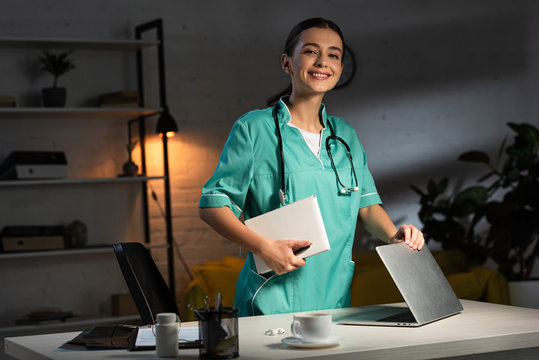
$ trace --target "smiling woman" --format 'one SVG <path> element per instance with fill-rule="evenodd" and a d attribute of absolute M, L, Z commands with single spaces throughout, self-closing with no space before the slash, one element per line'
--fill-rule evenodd
<path fill-rule="evenodd" d="M 329 20 L 314 18 L 303 21 L 294 27 L 288 37 L 281 59 L 282 70 L 289 76 L 291 84 L 287 91 L 277 96 L 267 108 L 249 112 L 235 122 L 214 174 L 203 187 L 199 206 L 201 218 L 223 236 L 250 251 L 236 284 L 235 305 L 243 316 L 345 307 L 350 305 L 350 286 L 354 270 L 351 251 L 358 216 L 367 230 L 387 243 L 404 241 L 413 249 L 420 249 L 424 243 L 422 232 L 410 225 L 404 225 L 398 231 L 380 205 L 381 201 L 368 168 L 365 153 L 354 129 L 342 119 L 328 114 L 322 101 L 325 94 L 336 86 L 343 69 L 344 38 L 338 26 Z M 295 251 L 310 244 L 310 239 L 269 239 L 249 229 L 238 218 L 242 213 L 246 220 L 313 195 L 317 197 L 331 250 L 305 260 Z M 260 257 L 273 271 L 262 275 L 257 271 L 253 255 Z"/>
<path fill-rule="evenodd" d="M 303 99 L 320 99 L 320 103 L 326 92 L 334 88 L 340 77 L 343 67 L 342 58 L 344 46 L 342 38 L 334 31 L 330 29 L 313 27 L 303 31 L 292 55 L 284 53 L 281 58 L 282 67 L 284 72 L 290 75 L 293 91 L 289 99 L 290 103 L 298 103 Z M 301 112 L 297 112 L 293 117 L 292 123 L 308 131 L 317 133 L 322 129 L 316 112 L 314 122 L 310 119 L 301 119 Z M 315 128 L 311 128 L 311 124 L 315 124 Z"/>

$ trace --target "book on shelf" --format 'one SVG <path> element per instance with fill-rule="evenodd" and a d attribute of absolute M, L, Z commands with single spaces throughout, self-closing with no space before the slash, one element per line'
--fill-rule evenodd
<path fill-rule="evenodd" d="M 67 160 L 64 152 L 54 151 L 12 151 L 0 165 L 0 179 L 4 180 L 17 179 L 46 179 L 67 178 Z"/>
<path fill-rule="evenodd" d="M 67 320 L 75 318 L 75 316 L 72 311 L 66 311 L 50 309 L 44 309 L 40 310 L 36 310 L 32 311 L 22 318 L 15 320 L 15 325 L 41 325 L 52 324 L 58 322 L 66 322 Z"/>
<path fill-rule="evenodd" d="M 120 91 L 116 92 L 104 94 L 99 97 L 99 103 L 100 107 L 127 107 L 131 108 L 135 107 L 139 107 L 140 100 L 140 96 L 138 91 Z"/>
<path fill-rule="evenodd" d="M 0 107 L 15 107 L 16 105 L 16 100 L 14 96 L 2 95 L 0 95 Z"/>
<path fill-rule="evenodd" d="M 139 107 L 139 103 L 137 102 L 117 102 L 115 103 L 104 103 L 100 104 L 100 107 L 103 108 L 137 108 Z"/>

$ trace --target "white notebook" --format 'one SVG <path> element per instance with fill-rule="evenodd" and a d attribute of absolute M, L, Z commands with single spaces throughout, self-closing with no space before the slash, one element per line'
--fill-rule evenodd
<path fill-rule="evenodd" d="M 317 197 L 314 195 L 250 219 L 245 221 L 245 225 L 254 231 L 263 236 L 272 240 L 307 240 L 311 242 L 311 245 L 305 252 L 301 253 L 301 257 L 306 258 L 331 249 L 318 203 Z M 262 259 L 253 254 L 257 272 L 261 274 L 268 272 L 271 270 Z"/>

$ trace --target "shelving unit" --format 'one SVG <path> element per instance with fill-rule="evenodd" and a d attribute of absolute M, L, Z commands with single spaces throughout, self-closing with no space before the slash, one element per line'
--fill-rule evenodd
<path fill-rule="evenodd" d="M 138 88 L 142 98 L 139 108 L 105 108 L 83 107 L 52 108 L 30 107 L 0 108 L 0 124 L 4 121 L 44 120 L 57 119 L 68 121 L 76 121 L 98 119 L 102 121 L 123 121 L 129 128 L 133 123 L 138 125 L 138 138 L 140 146 L 142 171 L 140 176 L 125 176 L 89 177 L 82 177 L 59 179 L 29 180 L 8 180 L 0 181 L 0 194 L 5 191 L 11 192 L 41 189 L 52 189 L 59 193 L 68 189 L 81 187 L 104 186 L 139 186 L 140 200 L 142 204 L 140 216 L 142 231 L 140 238 L 151 249 L 161 249 L 167 252 L 167 263 L 170 287 L 174 292 L 174 278 L 173 249 L 171 245 L 170 186 L 168 176 L 168 155 L 166 151 L 167 137 L 162 140 L 164 148 L 163 159 L 166 168 L 162 175 L 154 176 L 146 176 L 146 119 L 162 114 L 164 110 L 164 92 L 160 93 L 161 107 L 144 107 L 143 69 L 141 50 L 152 47 L 157 48 L 158 65 L 160 73 L 165 70 L 160 67 L 164 66 L 163 58 L 162 24 L 160 19 L 136 27 L 136 36 L 140 38 L 136 40 L 47 38 L 0 38 L 0 48 L 19 49 L 81 49 L 93 51 L 111 51 L 136 52 Z M 160 181 L 164 183 L 166 199 L 165 216 L 167 244 L 150 245 L 148 190 L 146 185 L 151 181 Z M 36 261 L 36 259 L 63 259 L 84 258 L 90 255 L 100 256 L 106 254 L 115 262 L 111 246 L 97 246 L 84 248 L 13 253 L 0 253 L 0 262 L 25 261 Z M 154 41 L 140 40 L 141 33 L 152 28 L 158 29 L 158 39 Z M 135 320 L 130 317 L 125 318 L 103 317 L 95 320 L 100 324 L 121 322 L 125 320 Z M 23 327 L 0 327 L 0 334 L 10 330 L 23 331 Z M 163 92 L 163 78 L 159 77 L 159 89 Z M 40 331 L 45 331 L 49 325 L 39 325 Z M 67 325 L 76 326 L 76 320 Z"/>
<path fill-rule="evenodd" d="M 105 118 L 124 118 L 147 117 L 159 114 L 163 110 L 159 108 L 90 108 L 86 107 L 68 108 L 42 108 L 28 107 L 26 108 L 0 108 L 0 119 L 13 118 L 38 118 L 42 119 L 59 118 L 94 118 L 98 117 Z"/>

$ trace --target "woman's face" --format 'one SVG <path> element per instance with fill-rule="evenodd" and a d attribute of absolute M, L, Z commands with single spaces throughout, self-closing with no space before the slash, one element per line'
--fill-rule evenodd
<path fill-rule="evenodd" d="M 291 57 L 283 53 L 281 60 L 283 69 L 286 73 L 291 75 L 293 89 L 292 94 L 298 95 L 323 94 L 333 88 L 337 83 L 340 77 L 343 67 L 342 60 L 343 44 L 341 39 L 335 31 L 325 28 L 310 28 L 303 31 Z"/>

